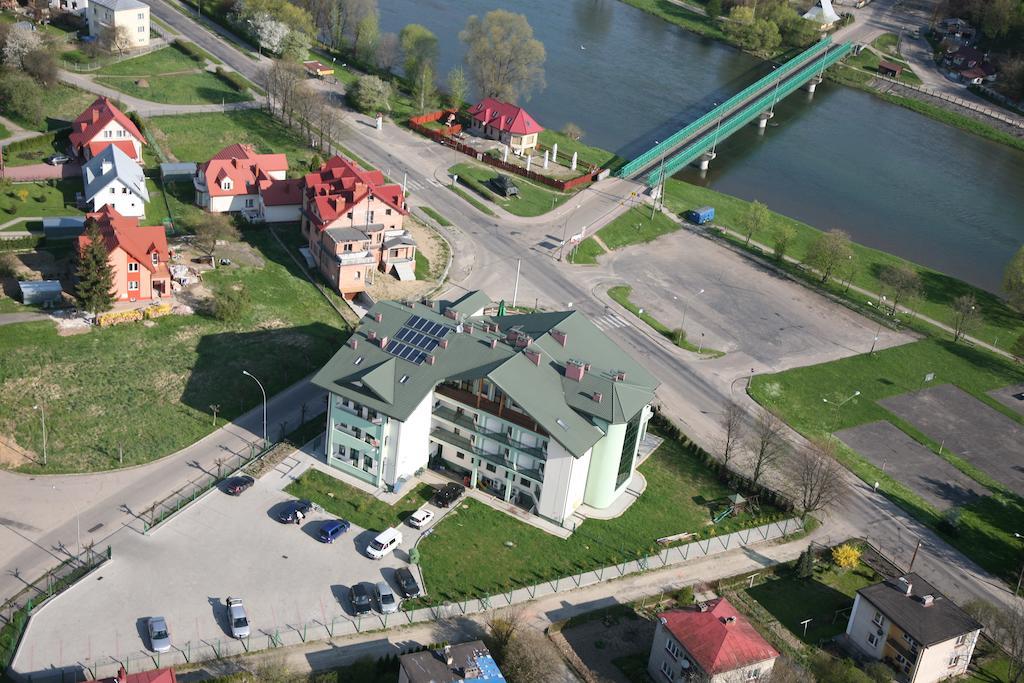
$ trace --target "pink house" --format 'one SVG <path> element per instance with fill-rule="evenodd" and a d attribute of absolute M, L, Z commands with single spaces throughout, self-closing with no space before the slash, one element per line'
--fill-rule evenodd
<path fill-rule="evenodd" d="M 537 148 L 539 133 L 544 130 L 525 109 L 493 98 L 486 98 L 470 108 L 468 112 L 472 120 L 470 130 L 474 134 L 500 141 L 508 145 L 515 154 L 522 154 Z"/>
<path fill-rule="evenodd" d="M 122 216 L 111 205 L 106 205 L 100 211 L 87 214 L 87 220 L 93 219 L 98 222 L 101 236 L 108 253 L 114 276 L 114 292 L 118 301 L 145 301 L 169 296 L 171 279 L 168 267 L 169 251 L 163 226 L 138 226 L 138 219 Z M 90 238 L 84 234 L 78 237 L 78 247 L 80 251 L 90 243 Z"/>
<path fill-rule="evenodd" d="M 69 139 L 73 153 L 86 160 L 90 159 L 110 145 L 115 145 L 131 159 L 138 162 L 142 161 L 142 145 L 146 144 L 142 134 L 131 120 L 105 97 L 99 97 L 80 115 L 72 123 Z"/>

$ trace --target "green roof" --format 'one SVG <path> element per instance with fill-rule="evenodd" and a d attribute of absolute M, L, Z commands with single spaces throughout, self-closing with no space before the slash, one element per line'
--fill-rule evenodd
<path fill-rule="evenodd" d="M 517 315 L 466 317 L 491 303 L 483 292 L 471 292 L 454 302 L 404 304 L 392 301 L 378 302 L 363 319 L 349 341 L 313 378 L 314 384 L 399 420 L 406 420 L 432 389 L 443 381 L 488 378 L 568 451 L 580 457 L 602 437 L 604 424 L 626 422 L 652 401 L 659 382 L 609 339 L 584 315 L 576 311 L 548 312 Z M 394 340 L 413 315 L 446 327 L 449 331 L 420 365 L 398 357 L 382 349 L 381 340 Z M 566 365 L 586 368 L 579 381 L 566 376 Z"/>

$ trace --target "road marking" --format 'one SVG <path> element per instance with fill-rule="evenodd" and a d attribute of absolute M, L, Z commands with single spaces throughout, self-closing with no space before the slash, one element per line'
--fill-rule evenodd
<path fill-rule="evenodd" d="M 614 314 L 611 314 L 593 318 L 592 321 L 599 329 L 604 330 L 631 326 L 631 323 Z"/>
<path fill-rule="evenodd" d="M 418 191 L 423 189 L 423 185 L 414 180 L 407 180 L 407 189 L 409 190 Z"/>

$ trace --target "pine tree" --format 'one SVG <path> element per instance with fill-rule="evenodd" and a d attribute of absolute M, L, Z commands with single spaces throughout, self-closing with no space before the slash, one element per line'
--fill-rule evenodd
<path fill-rule="evenodd" d="M 812 578 L 814 571 L 814 561 L 810 551 L 805 549 L 800 555 L 796 564 L 796 574 L 798 578 L 805 579 Z"/>
<path fill-rule="evenodd" d="M 78 282 L 76 289 L 77 296 L 83 308 L 91 313 L 98 314 L 110 309 L 114 300 L 114 278 L 107 251 L 97 222 L 94 218 L 86 221 L 85 233 L 90 242 L 81 249 L 76 274 Z"/>

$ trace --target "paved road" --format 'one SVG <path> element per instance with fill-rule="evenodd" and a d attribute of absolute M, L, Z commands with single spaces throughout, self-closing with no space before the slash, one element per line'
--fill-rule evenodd
<path fill-rule="evenodd" d="M 32 312 L 20 312 L 16 313 L 0 314 L 0 326 L 11 324 L 33 321 L 38 321 L 50 319 L 48 315 L 44 313 Z"/>

